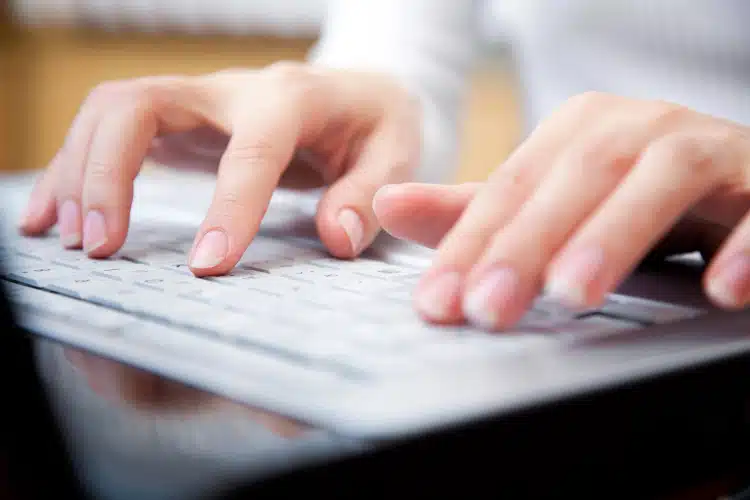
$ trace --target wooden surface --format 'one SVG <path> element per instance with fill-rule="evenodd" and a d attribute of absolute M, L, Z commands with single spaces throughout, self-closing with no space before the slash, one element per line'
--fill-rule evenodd
<path fill-rule="evenodd" d="M 118 35 L 89 32 L 57 30 L 37 30 L 18 34 L 5 44 L 5 49 L 0 52 L 0 99 L 5 99 L 3 118 L 10 127 L 0 131 L 0 150 L 5 168 L 32 168 L 45 165 L 56 151 L 81 102 L 92 87 L 102 81 L 165 73 L 199 74 L 229 67 L 260 67 L 280 59 L 304 59 L 312 40 L 289 39 L 168 36 L 142 35 Z M 463 134 L 463 149 L 458 181 L 482 179 L 512 148 L 517 136 L 517 115 L 513 90 L 509 79 L 499 70 L 482 69 L 474 76 Z"/>

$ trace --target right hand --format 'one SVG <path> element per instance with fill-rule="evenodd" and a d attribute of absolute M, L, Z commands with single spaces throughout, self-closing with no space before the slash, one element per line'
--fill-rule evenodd
<path fill-rule="evenodd" d="M 257 232 L 274 190 L 280 185 L 306 188 L 330 185 L 318 206 L 316 224 L 321 240 L 335 257 L 350 258 L 359 255 L 374 239 L 380 228 L 372 209 L 373 196 L 382 185 L 408 181 L 419 162 L 421 143 L 421 118 L 414 100 L 405 90 L 381 75 L 312 68 L 297 63 L 278 63 L 261 70 L 234 70 L 194 77 L 155 77 L 102 84 L 85 100 L 61 148 L 35 186 L 20 228 L 28 235 L 40 234 L 58 222 L 63 246 L 83 249 L 90 257 L 109 257 L 123 245 L 128 231 L 134 180 L 147 156 L 151 155 L 170 166 L 203 165 L 218 171 L 213 201 L 198 231 L 188 261 L 193 273 L 200 276 L 225 274 L 235 266 Z M 301 151 L 316 161 L 304 163 L 293 161 Z"/>

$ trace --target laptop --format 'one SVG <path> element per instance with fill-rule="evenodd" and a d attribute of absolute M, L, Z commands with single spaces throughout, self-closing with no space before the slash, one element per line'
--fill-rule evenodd
<path fill-rule="evenodd" d="M 13 230 L 15 218 L 27 199 L 33 175 L 6 176 L 0 183 L 5 228 L 0 244 L 2 283 L 22 328 L 33 335 L 83 349 L 346 437 L 384 445 L 383 451 L 366 454 L 359 470 L 371 482 L 376 471 L 389 470 L 404 457 L 415 458 L 437 442 L 453 452 L 434 457 L 433 477 L 420 476 L 412 464 L 411 477 L 441 485 L 457 458 L 481 447 L 488 435 L 517 453 L 517 465 L 545 461 L 522 452 L 540 429 L 555 430 L 566 450 L 548 450 L 548 458 L 575 453 L 576 442 L 589 453 L 603 445 L 601 431 L 587 437 L 566 435 L 578 419 L 609 418 L 624 410 L 640 426 L 650 419 L 658 420 L 659 432 L 646 434 L 654 442 L 632 443 L 621 418 L 610 441 L 645 451 L 662 437 L 677 458 L 700 441 L 704 451 L 747 443 L 747 387 L 750 347 L 750 313 L 715 311 L 703 298 L 699 288 L 700 260 L 691 255 L 652 269 L 639 269 L 602 307 L 573 314 L 542 296 L 518 326 L 502 334 L 491 334 L 466 326 L 432 326 L 421 321 L 411 307 L 410 292 L 430 260 L 431 251 L 383 236 L 360 260 L 340 261 L 328 256 L 315 238 L 311 221 L 316 199 L 280 191 L 275 195 L 261 230 L 235 270 L 226 276 L 200 279 L 191 276 L 185 264 L 186 254 L 212 193 L 211 179 L 197 174 L 179 174 L 150 169 L 137 180 L 130 234 L 124 247 L 110 259 L 92 261 L 79 252 L 61 249 L 54 229 L 45 237 L 23 238 Z M 698 427 L 711 428 L 711 437 L 686 444 L 697 437 L 684 435 Z M 516 421 L 514 425 L 495 427 L 490 424 Z M 403 443 L 395 456 L 391 443 Z M 608 462 L 603 456 L 586 463 Z"/>

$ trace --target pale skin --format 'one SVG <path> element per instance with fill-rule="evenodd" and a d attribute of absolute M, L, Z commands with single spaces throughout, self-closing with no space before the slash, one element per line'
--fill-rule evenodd
<path fill-rule="evenodd" d="M 93 257 L 111 256 L 125 240 L 134 179 L 144 158 L 150 154 L 173 166 L 204 164 L 218 169 L 215 196 L 187 260 L 197 277 L 229 272 L 253 238 L 274 188 L 281 184 L 299 187 L 329 185 L 315 219 L 322 242 L 339 258 L 357 257 L 380 230 L 438 249 L 432 265 L 416 288 L 415 307 L 426 320 L 438 323 L 468 321 L 491 331 L 513 326 L 543 289 L 573 307 L 596 306 L 646 255 L 701 251 L 709 263 L 704 274 L 705 293 L 719 308 L 738 309 L 750 302 L 750 141 L 750 128 L 696 112 L 677 104 L 592 93 L 574 96 L 544 120 L 485 183 L 449 186 L 407 183 L 419 162 L 420 112 L 408 93 L 384 76 L 311 69 L 303 65 L 280 65 L 261 71 L 234 71 L 194 78 L 157 78 L 115 84 L 93 93 L 82 107 L 63 148 L 39 180 L 21 226 L 28 235 L 43 232 L 58 221 L 63 246 L 82 247 Z M 314 163 L 293 161 L 300 150 L 313 155 Z M 211 241 L 213 253 L 198 248 L 199 242 Z"/>

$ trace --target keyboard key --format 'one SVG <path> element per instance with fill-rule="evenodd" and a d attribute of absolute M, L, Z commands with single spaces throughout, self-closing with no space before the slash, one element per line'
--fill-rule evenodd
<path fill-rule="evenodd" d="M 412 304 L 414 296 L 414 288 L 410 286 L 405 286 L 393 289 L 385 292 L 381 297 L 385 298 L 400 302 Z"/>
<path fill-rule="evenodd" d="M 49 284 L 78 275 L 82 275 L 79 270 L 58 266 L 53 266 L 40 262 L 34 266 L 23 269 L 16 269 L 8 273 L 8 278 L 12 280 L 28 284 L 34 286 L 42 286 Z"/>
<path fill-rule="evenodd" d="M 138 263 L 145 264 L 156 267 L 169 266 L 173 266 L 179 264 L 187 264 L 187 254 L 170 250 L 149 248 L 149 249 L 132 250 L 124 249 L 120 252 L 121 256 Z"/>
<path fill-rule="evenodd" d="M 421 277 L 422 273 L 409 268 L 405 268 L 388 264 L 380 264 L 378 265 L 365 265 L 360 268 L 353 267 L 352 271 L 362 275 L 392 281 L 397 281 L 400 283 L 415 283 Z"/>
<path fill-rule="evenodd" d="M 228 274 L 206 278 L 207 280 L 226 285 L 246 287 L 245 280 L 253 280 L 266 275 L 268 273 L 243 266 L 233 268 Z"/>

